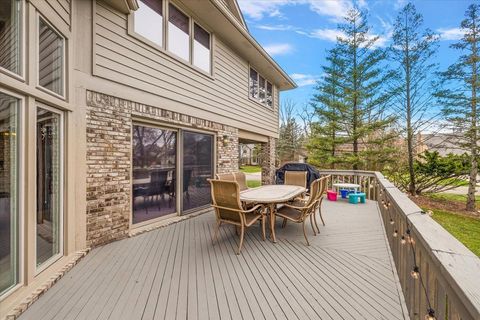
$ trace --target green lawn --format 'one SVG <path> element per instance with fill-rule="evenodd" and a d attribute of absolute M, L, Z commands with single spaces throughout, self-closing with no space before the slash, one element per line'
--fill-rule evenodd
<path fill-rule="evenodd" d="M 241 172 L 248 173 L 254 173 L 261 172 L 261 167 L 259 166 L 241 166 L 240 169 Z"/>
<path fill-rule="evenodd" d="M 439 193 L 435 194 L 428 194 L 427 196 L 433 199 L 443 200 L 460 202 L 465 203 L 466 203 L 467 196 L 465 195 L 454 194 L 448 193 Z M 476 201 L 479 202 L 480 202 L 480 196 L 476 196 Z"/>
<path fill-rule="evenodd" d="M 247 185 L 249 188 L 253 188 L 261 186 L 261 181 L 253 180 L 247 180 Z"/>
<path fill-rule="evenodd" d="M 480 256 L 480 219 L 473 218 L 460 215 L 452 213 L 447 211 L 441 210 L 433 210 L 433 219 L 435 220 L 468 248 L 478 256 Z"/>

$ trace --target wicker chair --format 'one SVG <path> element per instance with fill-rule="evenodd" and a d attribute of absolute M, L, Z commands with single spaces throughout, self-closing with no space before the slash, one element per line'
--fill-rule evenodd
<path fill-rule="evenodd" d="M 275 215 L 284 219 L 284 225 L 286 221 L 291 221 L 297 223 L 302 223 L 304 235 L 308 247 L 310 245 L 306 234 L 305 225 L 305 220 L 313 214 L 317 202 L 318 194 L 320 190 L 320 178 L 311 183 L 310 192 L 310 196 L 307 200 L 303 201 L 297 201 L 292 204 L 283 204 L 285 205 L 276 211 Z M 313 230 L 313 224 L 312 227 Z"/>
<path fill-rule="evenodd" d="M 287 185 L 293 185 L 300 186 L 306 188 L 307 186 L 307 172 L 305 171 L 286 171 L 285 174 L 284 184 Z"/>
<path fill-rule="evenodd" d="M 238 183 L 234 181 L 216 180 L 208 179 L 211 184 L 212 204 L 215 210 L 217 222 L 214 235 L 212 240 L 214 244 L 218 235 L 219 229 L 222 223 L 232 224 L 233 225 L 240 228 L 240 241 L 237 254 L 240 254 L 243 245 L 245 228 L 252 226 L 255 222 L 260 221 L 262 228 L 262 237 L 265 241 L 265 223 L 266 217 L 263 205 L 257 205 L 248 210 L 244 208 L 240 200 L 240 189 Z"/>
<path fill-rule="evenodd" d="M 216 179 L 226 181 L 235 181 L 235 176 L 231 173 L 227 173 L 225 174 L 216 174 Z"/>
<path fill-rule="evenodd" d="M 241 172 L 237 172 L 233 174 L 234 176 L 235 181 L 239 184 L 240 190 L 241 191 L 247 190 L 248 188 L 246 180 L 246 176 L 245 173 Z"/>

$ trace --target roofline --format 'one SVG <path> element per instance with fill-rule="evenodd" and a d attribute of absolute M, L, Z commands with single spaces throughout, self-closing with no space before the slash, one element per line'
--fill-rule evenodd
<path fill-rule="evenodd" d="M 265 50 L 247 30 L 241 26 L 237 20 L 233 18 L 231 14 L 225 10 L 222 6 L 218 5 L 217 1 L 211 1 L 214 5 L 230 22 L 259 52 L 284 78 L 290 85 L 290 88 L 278 89 L 281 91 L 293 89 L 298 87 L 296 83 L 291 78 L 279 65 Z"/>

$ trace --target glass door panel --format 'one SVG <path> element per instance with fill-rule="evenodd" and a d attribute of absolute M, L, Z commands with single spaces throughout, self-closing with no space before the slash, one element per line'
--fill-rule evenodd
<path fill-rule="evenodd" d="M 213 142 L 213 135 L 185 131 L 183 134 L 183 170 L 182 174 L 183 178 L 183 210 L 186 211 L 196 208 L 202 207 L 211 204 L 211 199 L 210 186 L 207 180 L 213 177 L 213 153 L 214 149 Z"/>
<path fill-rule="evenodd" d="M 176 141 L 177 133 L 171 130 L 137 125 L 133 125 L 133 179 L 132 184 L 133 224 L 138 223 L 171 214 L 176 212 L 176 156 L 177 146 Z"/>
<path fill-rule="evenodd" d="M 62 253 L 63 229 L 62 190 L 61 184 L 62 168 L 62 134 L 61 115 L 42 108 L 37 108 L 37 130 L 36 134 L 37 144 L 37 167 L 37 195 L 36 230 L 36 262 L 37 266 L 41 265 L 52 258 Z"/>
<path fill-rule="evenodd" d="M 17 186 L 18 184 L 18 154 L 17 150 L 18 142 L 18 111 L 20 100 L 0 92 L 0 296 L 14 286 L 19 283 L 19 247 L 18 242 L 19 238 Z"/>

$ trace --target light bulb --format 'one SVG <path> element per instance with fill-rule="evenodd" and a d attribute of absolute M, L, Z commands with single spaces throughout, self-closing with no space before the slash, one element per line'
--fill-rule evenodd
<path fill-rule="evenodd" d="M 393 233 L 393 237 L 397 237 L 398 236 L 398 232 L 396 229 Z"/>
<path fill-rule="evenodd" d="M 413 279 L 418 279 L 420 274 L 419 275 L 419 270 L 417 266 L 415 266 L 411 272 L 411 275 Z"/>
<path fill-rule="evenodd" d="M 401 244 L 404 245 L 405 245 L 406 241 L 405 237 L 403 235 L 401 238 Z"/>
<path fill-rule="evenodd" d="M 390 224 L 393 225 L 395 223 L 393 219 L 390 219 Z"/>
<path fill-rule="evenodd" d="M 427 213 L 431 218 L 433 215 L 433 211 L 432 210 L 428 210 Z"/>
<path fill-rule="evenodd" d="M 429 309 L 427 314 L 425 316 L 425 320 L 436 320 L 435 313 L 433 309 Z"/>

